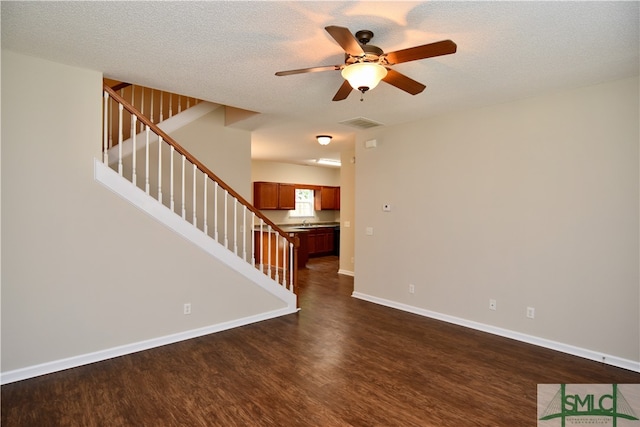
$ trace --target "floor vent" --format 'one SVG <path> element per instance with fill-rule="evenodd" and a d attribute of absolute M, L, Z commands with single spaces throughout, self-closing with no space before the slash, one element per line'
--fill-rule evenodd
<path fill-rule="evenodd" d="M 341 124 L 362 129 L 368 129 L 373 127 L 382 126 L 384 124 L 362 117 L 358 117 L 356 118 L 350 119 L 339 122 Z"/>

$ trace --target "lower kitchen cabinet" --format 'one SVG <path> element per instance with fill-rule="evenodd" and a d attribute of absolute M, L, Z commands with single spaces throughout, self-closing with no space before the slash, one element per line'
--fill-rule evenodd
<path fill-rule="evenodd" d="M 333 227 L 320 227 L 318 228 L 310 229 L 308 233 L 308 250 L 309 256 L 331 255 L 336 253 L 335 240 L 335 231 Z"/>

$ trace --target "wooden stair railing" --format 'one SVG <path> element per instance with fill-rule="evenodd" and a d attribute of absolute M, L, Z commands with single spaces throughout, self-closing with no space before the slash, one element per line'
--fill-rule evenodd
<path fill-rule="evenodd" d="M 145 117 L 155 124 L 159 124 L 165 120 L 170 118 L 179 113 L 202 102 L 200 99 L 133 84 L 104 78 L 102 83 L 108 86 L 117 93 Z M 129 116 L 123 117 L 123 135 L 125 141 L 131 137 L 132 129 Z M 117 126 L 117 111 L 110 111 L 112 126 Z M 143 131 L 143 126 L 142 122 L 138 122 L 138 128 L 134 130 L 138 132 Z M 117 127 L 111 130 L 111 135 L 117 135 Z M 116 145 L 118 141 L 110 141 L 110 146 Z"/>
<path fill-rule="evenodd" d="M 297 252 L 300 239 L 285 232 L 240 195 L 202 163 L 110 87 L 104 83 L 103 163 L 111 168 L 109 158 L 115 154 L 117 159 L 113 167 L 120 175 L 183 218 L 234 253 L 291 292 L 297 295 Z M 123 124 L 125 115 L 130 115 L 131 129 L 135 130 L 140 122 L 143 128 L 141 132 L 132 131 L 129 141 L 124 139 Z M 116 113 L 117 144 L 113 141 L 112 129 L 113 109 Z M 259 254 L 260 265 L 256 265 L 256 253 Z M 142 170 L 142 179 L 138 179 L 138 170 Z M 123 146 L 129 146 L 125 156 Z M 261 238 L 254 238 L 254 233 L 259 233 Z M 187 173 L 191 174 L 190 179 L 184 179 Z M 168 162 L 169 166 L 163 166 L 163 162 Z M 174 181 L 179 181 L 179 186 L 175 185 Z"/>

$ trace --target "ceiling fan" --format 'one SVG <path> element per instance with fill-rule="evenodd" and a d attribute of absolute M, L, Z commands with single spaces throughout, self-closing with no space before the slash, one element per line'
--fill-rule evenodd
<path fill-rule="evenodd" d="M 452 40 L 446 40 L 387 53 L 378 47 L 367 43 L 373 38 L 373 32 L 369 30 L 360 30 L 353 35 L 347 27 L 329 26 L 324 28 L 345 51 L 345 64 L 314 67 L 276 72 L 275 76 L 285 76 L 295 74 L 335 70 L 340 70 L 345 80 L 333 98 L 333 102 L 346 99 L 353 89 L 357 89 L 363 94 L 368 90 L 373 89 L 381 80 L 413 95 L 420 93 L 424 90 L 426 86 L 390 68 L 394 65 L 406 62 L 456 53 L 457 46 Z"/>

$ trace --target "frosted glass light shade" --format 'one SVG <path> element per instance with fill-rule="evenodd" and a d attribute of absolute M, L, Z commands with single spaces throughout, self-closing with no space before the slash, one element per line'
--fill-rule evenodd
<path fill-rule="evenodd" d="M 316 138 L 319 144 L 323 145 L 327 145 L 331 142 L 332 136 L 326 135 L 317 135 Z"/>
<path fill-rule="evenodd" d="M 387 69 L 380 64 L 363 62 L 364 63 L 354 63 L 344 68 L 341 73 L 342 75 L 354 89 L 364 91 L 375 88 L 378 84 L 387 74 Z"/>

